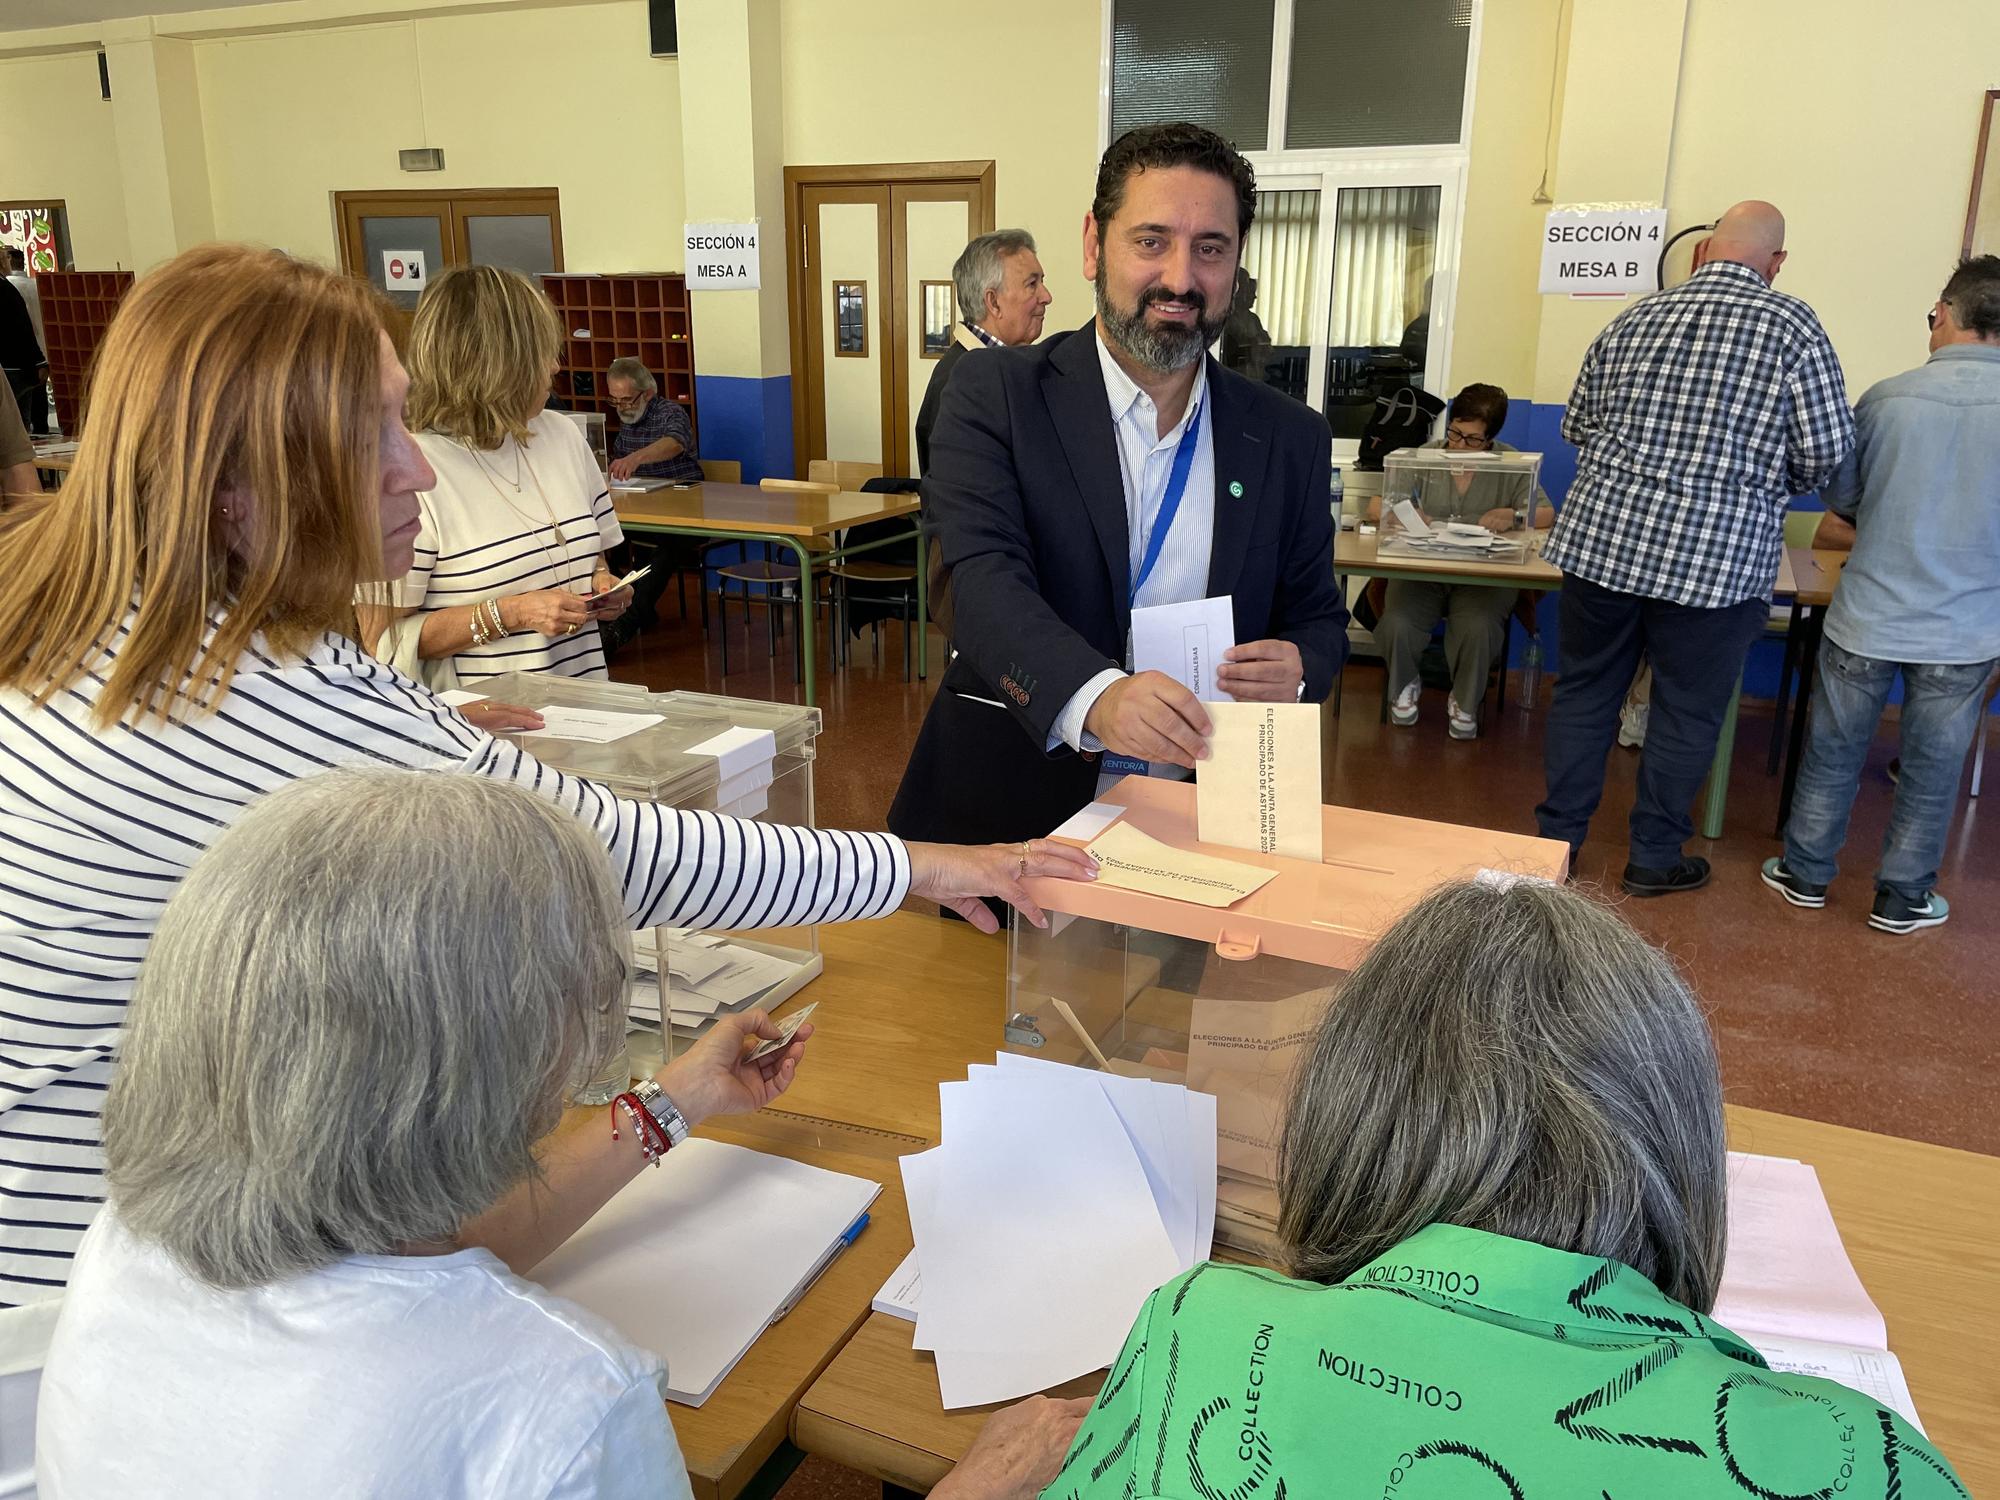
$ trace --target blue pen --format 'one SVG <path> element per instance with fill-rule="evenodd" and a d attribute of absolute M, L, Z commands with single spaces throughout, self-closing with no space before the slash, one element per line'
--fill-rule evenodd
<path fill-rule="evenodd" d="M 842 1253 L 853 1244 L 870 1222 L 870 1214 L 866 1210 L 829 1248 L 809 1272 L 803 1283 L 794 1294 L 785 1301 L 773 1316 L 772 1323 L 780 1320 L 793 1310 Z"/>

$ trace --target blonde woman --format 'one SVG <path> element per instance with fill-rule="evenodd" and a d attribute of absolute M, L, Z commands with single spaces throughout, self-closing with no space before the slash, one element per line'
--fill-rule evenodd
<path fill-rule="evenodd" d="M 573 422 L 545 407 L 562 331 L 542 291 L 516 273 L 489 266 L 450 269 L 429 286 L 416 311 L 409 342 L 410 380 L 406 418 L 436 482 L 418 497 L 421 520 L 411 570 L 389 588 L 389 619 L 365 612 L 364 625 L 387 623 L 380 654 L 433 686 L 467 685 L 516 669 L 599 679 L 607 675 L 598 622 L 617 619 L 631 603 L 631 589 L 609 592 L 616 581 L 603 554 L 624 539 L 594 455 Z M 364 592 L 363 605 L 379 603 L 379 590 Z"/>
<path fill-rule="evenodd" d="M 408 574 L 420 525 L 418 498 L 436 478 L 403 421 L 406 377 L 383 330 L 379 300 L 365 284 L 270 251 L 211 245 L 187 252 L 142 279 L 123 302 L 97 353 L 90 419 L 65 489 L 0 516 L 0 1134 L 0 1307 L 56 1296 L 104 1190 L 98 1126 L 135 973 L 165 902 L 196 857 L 258 796 L 333 765 L 372 764 L 485 776 L 522 785 L 581 821 L 610 854 L 628 923 L 737 928 L 849 920 L 888 914 L 910 893 L 939 900 L 990 932 L 996 924 L 977 896 L 1002 895 L 1037 920 L 1022 874 L 1089 875 L 1082 852 L 1043 842 L 968 850 L 863 834 L 784 828 L 619 799 L 600 785 L 557 773 L 475 727 L 356 643 L 353 601 L 362 584 Z"/>

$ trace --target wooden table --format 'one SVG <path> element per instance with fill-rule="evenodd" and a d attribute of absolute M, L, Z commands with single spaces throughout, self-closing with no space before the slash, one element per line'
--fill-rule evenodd
<path fill-rule="evenodd" d="M 1977 1494 L 2000 1484 L 2000 1211 L 2000 1160 L 1733 1106 L 1728 1110 L 1731 1142 L 1737 1149 L 1799 1158 L 1815 1165 L 1856 1269 L 1881 1310 L 1929 1433 Z M 829 974 L 814 987 L 820 1027 L 796 1084 L 780 1103 L 812 1117 L 802 1128 L 828 1129 L 829 1120 L 846 1119 L 928 1137 L 938 1133 L 937 1081 L 963 1076 L 967 1063 L 989 1060 L 998 1043 L 1004 997 L 1004 943 L 957 925 L 902 913 L 881 923 L 824 932 Z M 991 1409 L 944 1412 L 932 1356 L 912 1350 L 913 1324 L 872 1312 L 797 1405 L 791 1431 L 795 1444 L 899 1486 L 926 1490 L 961 1456 Z M 1095 1391 L 1094 1375 L 1061 1388 L 1072 1395 Z"/>
<path fill-rule="evenodd" d="M 1412 578 L 1458 586 L 1527 588 L 1544 592 L 1559 592 L 1565 577 L 1559 568 L 1541 558 L 1541 548 L 1549 533 L 1542 529 L 1529 534 L 1529 555 L 1520 562 L 1482 563 L 1432 560 L 1416 556 L 1380 555 L 1379 532 L 1336 531 L 1334 571 L 1338 575 L 1386 579 Z M 1721 837 L 1726 809 L 1729 771 L 1733 760 L 1741 691 L 1740 678 L 1722 723 L 1705 790 L 1700 832 L 1709 839 Z"/>
<path fill-rule="evenodd" d="M 61 481 L 60 476 L 70 471 L 74 463 L 74 448 L 67 452 L 53 453 L 46 451 L 46 445 L 37 445 L 33 462 L 39 476 L 52 480 L 59 485 Z"/>
<path fill-rule="evenodd" d="M 1824 631 L 1824 617 L 1851 551 L 1787 547 L 1782 560 L 1777 596 L 1791 598 L 1791 611 L 1775 713 L 1773 753 L 1781 739 L 1786 745 L 1776 832 L 1781 837 L 1790 811 L 1803 749 L 1813 684 Z M 1788 709 L 1790 714 L 1790 734 L 1787 740 L 1785 726 Z"/>
<path fill-rule="evenodd" d="M 853 546 L 806 544 L 870 522 L 910 517 L 919 561 L 915 569 L 917 674 L 921 680 L 927 671 L 927 571 L 923 564 L 923 526 L 918 495 L 845 492 L 832 494 L 764 489 L 750 485 L 708 482 L 646 490 L 625 489 L 612 482 L 611 491 L 618 516 L 625 531 L 789 546 L 800 568 L 800 644 L 804 702 L 816 703 L 816 649 L 814 639 L 814 569 L 904 542 L 905 533 Z"/>

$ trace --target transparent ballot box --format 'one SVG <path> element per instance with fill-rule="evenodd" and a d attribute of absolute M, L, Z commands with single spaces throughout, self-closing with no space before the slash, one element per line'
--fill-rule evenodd
<path fill-rule="evenodd" d="M 1397 450 L 1384 458 L 1378 554 L 1425 557 L 1456 563 L 1517 563 L 1526 559 L 1526 534 L 1533 522 L 1542 454 L 1477 452 L 1425 448 Z M 1496 510 L 1513 514 L 1512 530 L 1498 532 L 1481 523 Z"/>
<path fill-rule="evenodd" d="M 491 698 L 540 710 L 573 710 L 591 716 L 641 716 L 652 721 L 633 729 L 631 720 L 593 718 L 576 723 L 582 732 L 623 733 L 602 742 L 537 733 L 516 736 L 527 751 L 547 766 L 601 783 L 622 797 L 788 825 L 814 825 L 813 760 L 822 718 L 818 709 L 674 690 L 655 694 L 642 686 L 517 672 L 480 684 Z M 630 1063 L 644 1077 L 703 1033 L 718 1015 L 759 1006 L 769 1009 L 798 992 L 824 969 L 814 927 L 713 931 L 664 926 L 634 933 L 635 974 L 631 999 Z"/>
<path fill-rule="evenodd" d="M 1319 863 L 1201 843 L 1196 835 L 1195 788 L 1188 783 L 1130 776 L 1098 799 L 1125 808 L 1120 821 L 1168 844 L 1278 871 L 1276 878 L 1228 908 L 1216 908 L 1094 883 L 1033 879 L 1028 886 L 1051 917 L 1047 930 L 1017 920 L 1010 930 L 1004 1040 L 1007 1050 L 1055 1061 L 1187 1085 L 1217 1098 L 1218 1239 L 1247 1250 L 1270 1254 L 1276 1225 L 1275 1156 L 1293 1070 L 1314 1027 L 1379 935 L 1436 885 L 1491 869 L 1560 880 L 1568 854 L 1561 842 L 1323 806 L 1323 856 Z"/>

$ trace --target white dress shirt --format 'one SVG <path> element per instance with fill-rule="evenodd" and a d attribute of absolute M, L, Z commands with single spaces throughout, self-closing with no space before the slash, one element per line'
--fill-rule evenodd
<path fill-rule="evenodd" d="M 1212 413 L 1206 411 L 1206 357 L 1198 364 L 1186 411 L 1164 437 L 1158 434 L 1158 407 L 1115 360 L 1098 330 L 1095 337 L 1116 439 L 1127 525 L 1129 578 L 1137 579 L 1165 495 L 1177 448 L 1189 421 L 1202 412 L 1187 481 L 1176 516 L 1151 573 L 1133 601 L 1136 607 L 1195 601 L 1206 596 L 1212 547 L 1215 497 Z M 1105 689 L 1126 673 L 1108 668 L 1092 677 L 1076 692 L 1056 717 L 1048 748 L 1060 743 L 1081 751 L 1101 751 L 1102 743 L 1083 728 L 1088 712 Z M 1124 660 L 1130 660 L 1129 632 Z"/>

